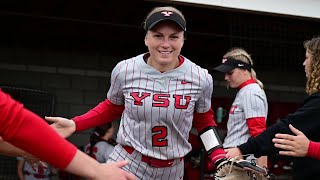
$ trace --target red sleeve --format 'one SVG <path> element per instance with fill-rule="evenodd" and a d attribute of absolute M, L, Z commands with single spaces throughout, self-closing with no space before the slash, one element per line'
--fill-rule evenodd
<path fill-rule="evenodd" d="M 308 157 L 315 158 L 315 159 L 320 160 L 320 143 L 318 142 L 316 142 L 310 141 L 308 150 L 307 155 Z"/>
<path fill-rule="evenodd" d="M 212 109 L 210 107 L 210 110 L 205 113 L 199 113 L 195 112 L 194 115 L 193 123 L 193 127 L 197 129 L 198 132 L 200 132 L 206 128 L 209 127 L 213 127 L 217 126 L 214 120 L 214 114 Z M 219 149 L 214 150 L 209 156 L 212 162 L 214 163 L 218 160 L 226 157 L 224 150 L 221 148 L 217 148 Z"/>
<path fill-rule="evenodd" d="M 35 114 L 28 110 L 23 107 L 23 105 L 14 100 L 8 95 L 4 93 L 0 89 L 0 136 L 6 141 L 22 149 L 59 168 L 64 169 L 71 161 L 75 155 L 77 148 L 70 143 L 59 135 L 41 118 Z"/>
<path fill-rule="evenodd" d="M 76 131 L 80 131 L 84 130 L 98 126 L 111 122 L 117 118 L 121 117 L 122 113 L 124 109 L 124 105 L 116 105 L 112 103 L 107 99 L 106 100 L 100 103 L 95 107 L 86 113 L 82 115 L 71 118 L 75 121 L 76 125 Z"/>
<path fill-rule="evenodd" d="M 195 112 L 194 114 L 193 123 L 193 127 L 197 129 L 198 132 L 200 132 L 204 129 L 211 126 L 217 126 L 214 120 L 214 114 L 212 109 L 210 107 L 210 110 L 205 113 L 199 113 Z"/>
<path fill-rule="evenodd" d="M 209 155 L 209 156 L 212 162 L 214 163 L 218 160 L 224 158 L 226 158 L 226 154 L 224 150 L 222 149 L 224 148 L 219 148 L 215 150 Z"/>
<path fill-rule="evenodd" d="M 257 136 L 261 133 L 266 129 L 266 118 L 264 117 L 255 117 L 253 118 L 249 118 L 247 119 L 247 123 L 249 130 L 249 132 L 252 137 L 256 137 Z"/>

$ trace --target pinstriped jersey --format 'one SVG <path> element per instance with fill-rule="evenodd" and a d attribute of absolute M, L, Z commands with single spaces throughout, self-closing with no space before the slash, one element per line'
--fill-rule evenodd
<path fill-rule="evenodd" d="M 268 108 L 267 100 L 266 96 L 264 92 L 257 83 L 251 83 L 241 88 L 238 92 L 229 112 L 229 117 L 227 125 L 227 135 L 224 140 L 223 147 L 226 148 L 235 147 L 246 142 L 250 136 L 249 130 L 246 119 L 250 118 L 259 117 L 263 117 L 267 118 Z"/>
<path fill-rule="evenodd" d="M 86 145 L 84 150 L 86 154 L 87 154 L 97 160 L 98 162 L 103 163 L 107 162 L 108 159 L 114 148 L 114 145 L 113 145 L 106 141 L 98 141 L 92 148 L 92 154 L 90 155 L 91 144 L 90 143 Z"/>
<path fill-rule="evenodd" d="M 42 167 L 37 164 L 38 163 L 32 164 L 30 164 L 25 158 L 21 157 L 17 157 L 17 160 L 22 161 L 22 160 L 24 161 L 22 169 L 24 176 L 24 180 L 33 180 L 37 179 L 42 180 L 50 180 L 49 174 L 50 176 L 51 172 L 52 167 L 48 164 L 44 162 L 47 167 L 47 168 Z M 37 174 L 43 175 L 43 177 L 41 178 L 36 178 L 32 175 Z M 30 175 L 27 175 L 28 174 Z"/>
<path fill-rule="evenodd" d="M 117 105 L 124 105 L 125 109 L 122 115 L 119 129 L 117 137 L 117 141 L 119 144 L 131 146 L 141 153 L 147 156 L 159 159 L 171 159 L 183 157 L 191 150 L 191 146 L 188 141 L 189 135 L 189 131 L 191 130 L 194 112 L 203 113 L 208 111 L 211 107 L 211 99 L 213 88 L 213 81 L 212 77 L 207 70 L 203 69 L 186 58 L 184 58 L 184 62 L 178 67 L 172 70 L 162 73 L 150 66 L 143 60 L 144 53 L 135 57 L 119 62 L 113 70 L 111 77 L 111 86 L 108 92 L 107 97 L 111 102 Z"/>

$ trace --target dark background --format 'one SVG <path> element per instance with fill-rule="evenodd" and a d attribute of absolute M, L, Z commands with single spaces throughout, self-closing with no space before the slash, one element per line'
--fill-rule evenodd
<path fill-rule="evenodd" d="M 144 30 L 140 27 L 146 14 L 155 6 L 168 5 L 164 3 L 148 1 L 109 1 L 103 0 L 81 1 L 69 0 L 43 1 L 39 0 L 23 1 L 12 0 L 0 2 L 0 13 L 1 27 L 0 31 L 1 45 L 9 47 L 16 46 L 43 47 L 68 51 L 83 51 L 87 53 L 100 53 L 123 57 L 130 57 L 146 50 L 143 42 Z M 304 50 L 302 44 L 304 40 L 309 39 L 318 34 L 320 27 L 319 20 L 293 17 L 288 17 L 250 12 L 246 12 L 222 9 L 215 9 L 207 7 L 195 7 L 178 4 L 173 4 L 185 14 L 187 21 L 187 40 L 182 53 L 197 63 L 210 69 L 219 63 L 222 55 L 230 48 L 236 46 L 241 46 L 251 53 L 255 61 L 256 70 L 275 71 L 303 72 L 301 65 L 304 59 Z M 52 62 L 53 66 L 60 62 Z M 31 63 L 42 64 L 36 61 Z M 81 64 L 74 66 L 86 66 Z"/>
<path fill-rule="evenodd" d="M 221 58 L 231 47 L 243 47 L 253 56 L 254 66 L 259 78 L 264 84 L 269 103 L 269 122 L 273 123 L 278 119 L 297 109 L 304 98 L 305 74 L 302 64 L 305 58 L 304 41 L 320 34 L 320 19 L 314 19 L 255 12 L 226 9 L 204 6 L 197 6 L 150 1 L 134 0 L 129 1 L 101 0 L 80 1 L 72 0 L 65 1 L 61 0 L 50 1 L 46 0 L 5 0 L 0 2 L 0 86 L 8 88 L 8 92 L 17 89 L 23 94 L 15 97 L 28 97 L 20 100 L 28 107 L 42 116 L 48 114 L 70 118 L 86 112 L 104 99 L 109 86 L 110 72 L 119 61 L 148 51 L 143 42 L 145 33 L 142 27 L 142 23 L 147 13 L 155 6 L 168 5 L 173 5 L 183 12 L 187 20 L 187 39 L 182 50 L 182 54 L 201 66 L 208 69 L 215 79 L 215 90 L 213 96 L 213 108 L 220 106 L 228 110 L 236 91 L 227 91 L 223 83 L 223 75 L 211 70 L 221 62 Z M 0 159 L 0 179 L 16 179 L 15 158 L 6 161 Z M 91 131 L 86 131 L 71 136 L 68 140 L 78 146 L 83 146 L 88 142 Z M 40 91 L 45 96 L 45 100 L 32 105 L 39 100 L 30 100 L 30 95 Z M 225 130 L 227 115 L 219 126 L 221 130 Z M 283 169 L 273 170 L 279 174 L 286 174 Z M 49 111 L 42 111 L 45 106 Z"/>

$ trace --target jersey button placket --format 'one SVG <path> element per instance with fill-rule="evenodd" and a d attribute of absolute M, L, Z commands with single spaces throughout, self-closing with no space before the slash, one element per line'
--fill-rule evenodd
<path fill-rule="evenodd" d="M 166 89 L 167 82 L 165 77 L 162 78 L 157 80 L 157 87 L 163 90 Z"/>

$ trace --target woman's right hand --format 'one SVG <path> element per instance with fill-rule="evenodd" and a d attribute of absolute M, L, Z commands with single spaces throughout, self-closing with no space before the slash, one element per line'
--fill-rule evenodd
<path fill-rule="evenodd" d="M 121 168 L 127 165 L 128 165 L 128 161 L 118 161 L 120 162 L 105 163 L 101 163 L 100 166 L 102 168 L 99 168 L 95 169 L 95 177 L 90 179 L 91 180 L 106 180 L 104 179 L 113 180 L 136 180 L 137 178 L 137 177 L 130 173 L 122 169 Z"/>
<path fill-rule="evenodd" d="M 239 148 L 227 148 L 229 149 L 224 149 L 224 150 L 226 153 L 226 157 L 229 158 L 238 158 L 243 159 L 242 153 L 241 152 Z"/>
<path fill-rule="evenodd" d="M 45 117 L 46 120 L 53 123 L 50 126 L 59 134 L 63 137 L 66 138 L 70 136 L 75 132 L 76 128 L 75 122 L 66 118 L 60 117 Z"/>

